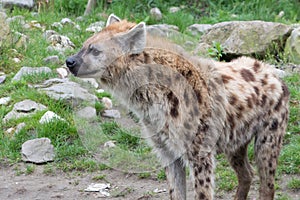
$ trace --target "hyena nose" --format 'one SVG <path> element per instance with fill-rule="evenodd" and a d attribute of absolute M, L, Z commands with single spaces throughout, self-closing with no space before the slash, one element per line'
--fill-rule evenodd
<path fill-rule="evenodd" d="M 76 66 L 76 60 L 72 57 L 70 57 L 66 59 L 66 64 L 68 68 L 72 68 Z"/>

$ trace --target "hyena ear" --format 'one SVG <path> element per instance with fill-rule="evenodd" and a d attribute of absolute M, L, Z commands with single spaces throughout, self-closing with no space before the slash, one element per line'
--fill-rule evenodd
<path fill-rule="evenodd" d="M 107 22 L 106 23 L 106 27 L 112 24 L 113 23 L 122 21 L 121 20 L 121 19 L 115 15 L 113 14 L 111 14 L 108 18 Z"/>
<path fill-rule="evenodd" d="M 130 30 L 128 32 L 118 36 L 116 38 L 120 45 L 123 51 L 123 52 L 131 54 L 138 54 L 144 51 L 146 44 L 146 26 L 144 22 L 141 22 L 135 26 Z"/>

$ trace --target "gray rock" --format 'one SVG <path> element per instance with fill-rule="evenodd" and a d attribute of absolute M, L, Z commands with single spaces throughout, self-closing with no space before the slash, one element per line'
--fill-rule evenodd
<path fill-rule="evenodd" d="M 296 64 L 300 64 L 300 26 L 292 31 L 291 35 L 287 40 L 285 48 L 285 54 L 289 57 L 290 61 Z"/>
<path fill-rule="evenodd" d="M 29 41 L 29 37 L 26 35 L 22 33 L 18 32 L 14 32 L 13 37 L 13 42 L 16 46 L 18 48 L 25 48 L 26 50 L 27 46 L 27 45 Z"/>
<path fill-rule="evenodd" d="M 54 56 L 49 56 L 43 60 L 45 62 L 43 63 L 50 64 L 52 63 L 53 64 L 58 64 L 59 62 L 59 57 L 56 55 L 52 55 Z"/>
<path fill-rule="evenodd" d="M 179 7 L 170 7 L 169 10 L 170 13 L 175 13 L 181 10 Z"/>
<path fill-rule="evenodd" d="M 102 116 L 110 118 L 121 118 L 121 115 L 119 111 L 117 110 L 104 110 L 104 113 L 103 111 Z"/>
<path fill-rule="evenodd" d="M 58 35 L 58 33 L 56 31 L 52 30 L 46 30 L 43 35 L 44 35 L 45 39 L 47 39 L 51 36 L 54 35 Z"/>
<path fill-rule="evenodd" d="M 23 76 L 29 75 L 40 74 L 50 73 L 53 71 L 50 68 L 46 67 L 22 67 L 13 78 L 12 81 L 19 81 L 21 80 Z"/>
<path fill-rule="evenodd" d="M 84 82 L 89 84 L 93 87 L 97 89 L 99 86 L 98 82 L 93 78 L 80 78 L 80 80 L 82 80 Z"/>
<path fill-rule="evenodd" d="M 23 122 L 21 123 L 16 126 L 15 133 L 14 134 L 16 135 L 27 125 Z"/>
<path fill-rule="evenodd" d="M 67 18 L 63 18 L 60 23 L 64 25 L 67 24 L 75 25 L 75 24 L 71 19 Z"/>
<path fill-rule="evenodd" d="M 153 35 L 153 36 L 162 37 L 168 37 L 166 38 L 176 37 L 180 35 L 182 35 L 181 34 L 178 27 L 174 25 L 162 24 L 158 24 L 156 25 L 151 25 L 146 27 L 147 31 L 147 33 Z"/>
<path fill-rule="evenodd" d="M 71 42 L 71 41 L 68 37 L 56 34 L 49 36 L 47 39 L 48 42 L 51 43 L 51 47 L 55 50 L 61 52 L 63 52 L 68 49 L 72 49 L 76 47 L 75 46 L 73 42 Z"/>
<path fill-rule="evenodd" d="M 44 163 L 51 161 L 53 161 L 55 156 L 54 152 L 54 148 L 49 138 L 39 138 L 35 139 L 29 140 L 22 144 L 21 155 L 22 153 L 22 160 L 26 162 L 30 162 L 39 164 Z"/>
<path fill-rule="evenodd" d="M 28 117 L 36 113 L 37 111 L 41 111 L 47 109 L 47 107 L 41 104 L 35 102 L 31 100 L 23 100 L 23 101 L 16 103 L 11 111 L 7 114 L 5 116 L 3 119 L 4 122 L 7 122 L 8 120 L 21 118 L 22 117 Z"/>
<path fill-rule="evenodd" d="M 80 84 L 73 82 L 68 79 L 63 79 L 55 78 L 45 81 L 42 85 L 38 85 L 34 86 L 39 89 L 37 90 L 43 91 L 50 97 L 55 99 L 58 100 L 63 100 L 72 104 L 74 107 L 78 105 L 83 102 L 86 102 L 92 105 L 94 105 L 94 104 L 97 99 L 96 95 L 90 94 L 88 90 L 80 86 Z"/>
<path fill-rule="evenodd" d="M 199 34 L 201 35 L 208 31 L 212 26 L 213 25 L 207 24 L 192 24 L 194 25 L 190 25 L 187 29 L 193 34 L 191 35 L 199 35 Z"/>
<path fill-rule="evenodd" d="M 101 31 L 105 25 L 105 22 L 103 21 L 99 21 L 94 23 L 93 23 L 87 28 L 86 29 L 87 32 L 91 32 L 96 33 Z"/>
<path fill-rule="evenodd" d="M 272 53 L 276 50 L 273 46 L 277 46 L 277 49 L 280 49 L 290 34 L 292 30 L 291 26 L 286 25 L 279 23 L 268 22 L 258 21 L 234 21 L 230 22 L 224 22 L 213 25 L 201 38 L 199 47 L 197 49 L 200 53 L 207 52 L 207 47 L 211 47 L 214 41 L 220 43 L 224 48 L 225 57 L 229 58 L 236 57 L 244 55 L 248 56 L 251 55 L 261 56 L 261 57 L 265 56 L 267 52 Z"/>
<path fill-rule="evenodd" d="M 39 123 L 43 124 L 48 123 L 54 120 L 57 120 L 64 121 L 66 120 L 62 118 L 55 113 L 51 111 L 47 111 L 41 118 L 39 121 Z"/>
<path fill-rule="evenodd" d="M 150 11 L 150 16 L 157 20 L 161 20 L 162 18 L 162 14 L 159 8 L 155 7 L 156 8 L 152 8 Z"/>
<path fill-rule="evenodd" d="M 89 119 L 93 119 L 97 117 L 96 110 L 94 107 L 87 106 L 89 107 L 86 107 L 77 111 L 76 114 L 76 116 L 80 117 L 78 118 Z"/>
<path fill-rule="evenodd" d="M 6 79 L 6 75 L 1 75 L 0 78 L 0 84 L 4 83 Z"/>
<path fill-rule="evenodd" d="M 63 25 L 59 22 L 54 22 L 51 26 L 51 27 L 59 29 L 59 30 L 63 28 Z"/>
<path fill-rule="evenodd" d="M 32 8 L 34 7 L 34 0 L 2 0 L 3 7 L 5 8 L 13 6 L 17 6 L 21 7 Z"/>
<path fill-rule="evenodd" d="M 0 98 L 0 105 L 6 105 L 10 102 L 11 98 L 9 97 L 2 97 L 4 98 Z"/>

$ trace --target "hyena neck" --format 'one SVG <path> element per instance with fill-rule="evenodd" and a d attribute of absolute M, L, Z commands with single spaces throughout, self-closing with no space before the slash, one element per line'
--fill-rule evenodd
<path fill-rule="evenodd" d="M 109 71 L 111 75 L 111 79 L 110 83 L 113 89 L 120 98 L 131 104 L 142 115 L 150 109 L 160 104 L 167 104 L 160 106 L 167 110 L 162 111 L 174 116 L 182 114 L 177 114 L 180 102 L 180 101 L 185 102 L 184 105 L 180 105 L 180 109 L 193 110 L 191 112 L 200 117 L 207 116 L 211 114 L 207 82 L 206 76 L 208 69 L 207 65 L 201 66 L 200 62 L 195 61 L 191 62 L 186 58 L 186 56 L 176 52 L 175 53 L 167 50 L 154 48 L 146 48 L 141 54 L 131 55 L 122 57 L 112 64 Z"/>

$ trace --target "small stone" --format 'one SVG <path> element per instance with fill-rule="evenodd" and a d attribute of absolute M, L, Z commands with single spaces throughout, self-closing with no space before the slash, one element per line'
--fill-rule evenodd
<path fill-rule="evenodd" d="M 103 114 L 102 115 L 102 116 L 110 118 L 121 118 L 121 115 L 119 111 L 117 110 L 104 110 Z"/>
<path fill-rule="evenodd" d="M 98 93 L 102 93 L 106 91 L 103 89 L 99 89 L 95 91 Z"/>
<path fill-rule="evenodd" d="M 89 107 L 86 107 L 76 112 L 76 115 L 81 118 L 86 119 L 92 119 L 97 117 L 96 109 L 93 107 L 87 106 Z"/>
<path fill-rule="evenodd" d="M 51 111 L 47 111 L 41 118 L 39 121 L 39 123 L 44 124 L 44 123 L 48 123 L 54 120 L 58 120 L 65 121 L 65 120 L 53 112 Z"/>
<path fill-rule="evenodd" d="M 114 141 L 108 141 L 104 143 L 104 147 L 107 148 L 112 148 L 116 146 Z"/>
<path fill-rule="evenodd" d="M 1 75 L 0 78 L 0 84 L 4 83 L 6 79 L 6 75 Z"/>
<path fill-rule="evenodd" d="M 38 21 L 34 20 L 29 23 L 29 24 L 31 28 L 34 28 L 44 30 L 45 28 L 45 27 L 41 25 Z"/>
<path fill-rule="evenodd" d="M 152 17 L 157 20 L 161 20 L 162 18 L 162 14 L 159 8 L 155 7 L 156 8 L 152 8 L 150 11 L 150 13 L 151 17 Z"/>
<path fill-rule="evenodd" d="M 88 83 L 95 88 L 98 88 L 99 86 L 99 85 L 95 79 L 93 78 L 81 78 L 81 80 L 87 83 Z"/>
<path fill-rule="evenodd" d="M 58 74 L 61 79 L 62 77 L 62 79 L 67 77 L 68 75 L 68 70 L 66 68 L 62 67 L 61 68 L 57 68 L 56 71 Z"/>
<path fill-rule="evenodd" d="M 14 131 L 15 133 L 15 128 L 11 127 L 12 128 L 9 128 L 4 132 L 8 135 L 13 135 Z"/>
<path fill-rule="evenodd" d="M 18 124 L 16 128 L 15 129 L 15 135 L 19 133 L 26 125 L 23 121 L 22 123 Z"/>
<path fill-rule="evenodd" d="M 54 22 L 51 26 L 58 29 L 62 29 L 63 27 L 63 25 L 59 22 Z"/>
<path fill-rule="evenodd" d="M 105 25 L 105 22 L 101 21 L 99 21 L 94 23 L 93 23 L 87 28 L 86 29 L 87 32 L 91 32 L 96 33 L 101 31 Z"/>
<path fill-rule="evenodd" d="M 58 33 L 56 31 L 52 30 L 46 30 L 43 35 L 44 35 L 45 39 L 47 39 L 51 36 L 53 35 L 57 35 Z"/>
<path fill-rule="evenodd" d="M 49 64 L 50 63 L 55 64 L 59 63 L 59 57 L 56 55 L 52 55 L 54 56 L 49 56 L 43 60 L 45 62 L 43 63 Z"/>
<path fill-rule="evenodd" d="M 175 13 L 181 10 L 180 9 L 179 7 L 170 7 L 169 10 L 170 13 Z"/>
<path fill-rule="evenodd" d="M 113 105 L 112 102 L 112 100 L 111 99 L 107 97 L 103 97 L 101 100 L 101 101 L 104 105 L 105 109 L 111 109 Z"/>
<path fill-rule="evenodd" d="M 110 184 L 96 183 L 92 183 L 83 191 L 90 192 L 98 192 L 109 189 L 111 187 Z"/>
<path fill-rule="evenodd" d="M 67 18 L 63 18 L 60 23 L 64 25 L 67 24 L 75 24 L 71 19 Z"/>
<path fill-rule="evenodd" d="M 163 193 L 168 191 L 165 189 L 159 189 L 157 188 L 152 191 L 155 193 Z"/>
<path fill-rule="evenodd" d="M 4 98 L 0 98 L 0 105 L 6 105 L 10 102 L 11 98 L 9 97 L 2 97 Z"/>
<path fill-rule="evenodd" d="M 16 63 L 20 63 L 22 61 L 20 59 L 16 57 L 17 58 L 13 58 L 12 61 L 14 61 Z"/>
<path fill-rule="evenodd" d="M 21 152 L 22 156 L 22 160 L 26 162 L 31 162 L 40 164 L 43 163 L 51 161 L 53 161 L 55 155 L 54 152 L 54 148 L 52 144 L 51 145 L 51 140 L 48 138 L 36 138 L 38 139 L 29 140 L 23 143 L 22 146 Z"/>

